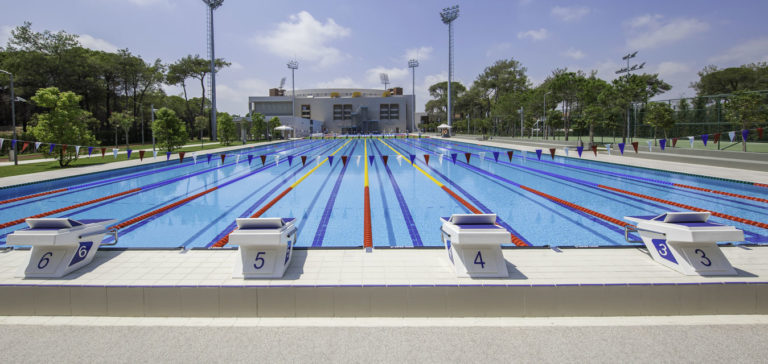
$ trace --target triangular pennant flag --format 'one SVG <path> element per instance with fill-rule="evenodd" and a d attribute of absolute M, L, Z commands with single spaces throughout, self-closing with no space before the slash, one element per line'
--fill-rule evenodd
<path fill-rule="evenodd" d="M 665 149 L 666 144 L 666 140 L 664 139 L 660 139 L 659 142 L 660 147 L 663 152 Z"/>
<path fill-rule="evenodd" d="M 708 134 L 704 134 L 700 136 L 705 147 L 707 144 L 707 143 L 709 135 Z"/>
<path fill-rule="evenodd" d="M 153 158 L 156 159 L 157 155 L 157 150 L 153 150 Z"/>
<path fill-rule="evenodd" d="M 556 148 L 549 148 L 550 154 L 552 159 L 554 159 L 555 154 L 556 152 Z"/>
<path fill-rule="evenodd" d="M 103 158 L 105 157 L 105 152 L 107 148 L 103 147 L 101 148 L 99 149 L 101 149 L 101 153 Z"/>
<path fill-rule="evenodd" d="M 14 139 L 12 139 L 11 149 L 14 149 L 15 151 L 17 141 Z"/>
<path fill-rule="evenodd" d="M 399 165 L 402 166 L 402 164 L 403 156 L 401 155 L 397 155 L 397 158 L 396 158 Z"/>
<path fill-rule="evenodd" d="M 693 148 L 695 137 L 693 136 L 688 136 L 689 141 L 690 145 L 690 148 Z"/>
<path fill-rule="evenodd" d="M 88 147 L 88 156 L 90 157 L 94 148 L 92 147 Z"/>
<path fill-rule="evenodd" d="M 23 145 L 21 150 L 20 153 L 22 153 L 28 148 L 29 144 L 29 142 L 25 142 Z"/>
<path fill-rule="evenodd" d="M 597 155 L 597 147 L 596 145 L 592 145 L 591 148 L 595 156 Z"/>
<path fill-rule="evenodd" d="M 498 152 L 493 152 L 495 162 L 498 162 L 498 158 L 500 153 Z"/>
<path fill-rule="evenodd" d="M 416 157 L 416 155 L 412 154 L 409 155 L 410 163 L 413 164 Z"/>
<path fill-rule="evenodd" d="M 387 165 L 388 157 L 387 155 L 382 155 L 381 157 L 383 162 L 385 166 Z"/>
<path fill-rule="evenodd" d="M 62 152 L 65 153 L 66 153 L 67 148 L 67 144 L 63 144 L 62 147 Z"/>
<path fill-rule="evenodd" d="M 207 154 L 207 163 L 211 163 L 210 162 L 212 158 L 212 154 Z"/>
<path fill-rule="evenodd" d="M 618 146 L 620 150 L 620 154 L 623 155 L 624 150 L 625 146 L 625 143 L 618 143 Z"/>
<path fill-rule="evenodd" d="M 469 164 L 471 155 L 471 153 L 464 153 L 466 159 L 468 164 Z"/>
<path fill-rule="evenodd" d="M 485 156 L 486 152 L 480 152 L 478 153 L 481 163 L 484 159 L 485 161 Z"/>
<path fill-rule="evenodd" d="M 53 153 L 53 148 L 54 150 L 55 145 L 56 144 L 52 143 L 49 146 L 49 153 Z"/>
<path fill-rule="evenodd" d="M 564 151 L 566 155 L 567 158 L 569 155 L 569 147 L 565 146 L 567 147 L 564 147 Z"/>
<path fill-rule="evenodd" d="M 113 155 L 114 159 L 117 159 L 118 154 L 119 150 L 118 148 L 113 148 Z"/>
<path fill-rule="evenodd" d="M 524 161 L 527 160 L 527 151 L 522 151 L 522 158 Z"/>
<path fill-rule="evenodd" d="M 344 166 L 346 166 L 348 156 L 344 155 L 341 156 L 341 157 L 343 165 Z"/>
<path fill-rule="evenodd" d="M 141 150 L 139 151 L 140 161 L 143 161 L 143 158 L 145 154 L 145 151 L 143 150 Z M 209 162 L 210 160 L 210 154 L 209 156 Z"/>
<path fill-rule="evenodd" d="M 541 159 L 542 151 L 541 149 L 537 149 L 535 150 L 537 157 L 538 161 L 539 160 Z"/>
<path fill-rule="evenodd" d="M 513 150 L 509 150 L 508 152 L 507 150 L 507 153 L 510 163 L 513 156 L 514 151 Z"/>
<path fill-rule="evenodd" d="M 443 164 L 443 160 L 445 155 L 443 154 L 439 154 L 439 164 L 441 165 Z"/>
<path fill-rule="evenodd" d="M 305 164 L 307 156 L 305 155 L 301 155 L 303 156 L 299 156 L 301 157 L 302 165 L 303 167 Z"/>
<path fill-rule="evenodd" d="M 262 166 L 263 165 L 265 164 L 266 156 L 267 155 L 260 155 L 260 158 L 262 162 Z M 250 165 L 250 161 L 249 159 L 249 163 Z"/>
<path fill-rule="evenodd" d="M 275 165 L 278 166 L 279 164 L 280 159 L 280 155 L 279 154 L 274 156 L 275 161 Z"/>
<path fill-rule="evenodd" d="M 237 153 L 239 154 L 235 154 L 236 160 L 235 164 L 239 164 L 239 160 L 241 156 L 241 154 Z"/>
<path fill-rule="evenodd" d="M 223 164 L 225 160 L 226 156 L 226 154 L 220 154 L 221 163 Z"/>
<path fill-rule="evenodd" d="M 79 151 L 81 147 L 82 146 L 77 145 L 79 146 L 75 146 L 76 153 L 75 153 L 78 157 L 79 155 Z"/>
<path fill-rule="evenodd" d="M 649 148 L 649 152 L 653 151 L 652 150 L 653 142 L 652 140 L 649 140 L 648 139 L 647 144 Z"/>
<path fill-rule="evenodd" d="M 374 161 L 375 157 L 376 156 L 371 155 L 369 156 L 368 157 L 369 161 L 369 165 L 372 165 Z"/>
<path fill-rule="evenodd" d="M 361 155 L 357 155 L 356 158 L 356 166 L 360 167 L 359 166 L 361 159 L 362 156 Z M 358 135 L 358 139 L 360 138 Z"/>
<path fill-rule="evenodd" d="M 131 149 L 127 149 L 127 159 L 131 159 L 130 158 L 132 151 Z"/>
<path fill-rule="evenodd" d="M 638 153 L 639 143 L 637 142 L 633 142 L 631 143 L 636 154 Z"/>
<path fill-rule="evenodd" d="M 39 147 L 42 143 L 40 142 L 35 142 L 35 149 L 33 150 L 37 151 Z M 2 144 L 2 142 L 0 138 L 0 147 Z"/>
<path fill-rule="evenodd" d="M 457 155 L 456 153 L 452 153 L 451 156 L 453 163 L 456 164 Z"/>
<path fill-rule="evenodd" d="M 749 131 L 748 129 L 744 129 L 741 131 L 742 137 L 742 141 L 746 141 Z"/>
<path fill-rule="evenodd" d="M 166 152 L 166 155 L 167 159 L 165 160 L 169 160 L 170 156 L 171 156 L 171 152 Z"/>
<path fill-rule="evenodd" d="M 425 153 L 424 157 L 425 162 L 428 166 L 429 162 L 430 155 L 426 154 Z"/>
<path fill-rule="evenodd" d="M 249 154 L 248 156 L 247 154 L 248 164 L 250 165 L 252 161 L 253 157 L 253 155 Z M 262 157 L 262 162 L 264 165 L 264 156 L 260 156 Z"/>
<path fill-rule="evenodd" d="M 1 149 L 4 142 L 4 138 L 0 138 L 0 147 Z"/>
<path fill-rule="evenodd" d="M 332 156 L 328 156 L 328 160 L 330 165 L 332 166 L 332 164 L 334 156 L 330 155 Z"/>
<path fill-rule="evenodd" d="M 764 130 L 762 127 L 756 129 L 758 134 L 758 138 L 761 139 L 763 138 L 763 134 Z"/>
<path fill-rule="evenodd" d="M 611 155 L 611 144 L 605 144 L 606 150 L 608 155 Z"/>
<path fill-rule="evenodd" d="M 286 157 L 288 158 L 287 159 L 290 167 L 291 165 L 292 167 L 292 161 L 294 157 L 295 156 L 290 155 Z"/>
<path fill-rule="evenodd" d="M 735 138 L 735 131 L 729 131 L 728 134 L 730 141 L 733 142 Z"/>
<path fill-rule="evenodd" d="M 584 149 L 583 146 L 577 146 L 577 152 L 580 158 L 582 156 L 583 150 Z"/>
<path fill-rule="evenodd" d="M 179 152 L 178 155 L 179 153 L 180 163 L 182 163 L 185 155 L 185 152 Z"/>
<path fill-rule="evenodd" d="M 714 138 L 713 142 L 716 143 L 718 143 L 721 135 L 720 133 L 716 133 L 715 135 L 714 133 Z"/>

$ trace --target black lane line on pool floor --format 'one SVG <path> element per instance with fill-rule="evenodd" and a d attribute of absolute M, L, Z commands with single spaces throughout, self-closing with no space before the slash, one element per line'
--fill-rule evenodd
<path fill-rule="evenodd" d="M 324 237 L 333 209 L 337 195 L 348 165 L 352 161 L 347 161 L 347 163 L 342 163 L 343 165 L 339 174 L 335 182 L 330 195 L 327 201 L 313 240 L 311 246 L 316 248 L 322 246 Z M 353 140 L 349 154 L 350 156 L 353 155 L 360 140 Z"/>

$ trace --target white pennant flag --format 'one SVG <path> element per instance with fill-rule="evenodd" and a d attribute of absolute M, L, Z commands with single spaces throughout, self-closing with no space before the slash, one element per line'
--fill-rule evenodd
<path fill-rule="evenodd" d="M 197 152 L 193 152 L 191 155 L 191 156 L 193 159 L 193 164 L 196 164 L 197 160 Z"/>
<path fill-rule="evenodd" d="M 77 145 L 76 147 L 75 145 L 76 151 L 76 155 L 80 156 L 79 155 L 79 151 L 81 147 L 82 146 Z"/>
<path fill-rule="evenodd" d="M 35 142 L 35 151 L 37 151 L 39 147 L 42 143 L 40 142 Z M 3 143 L 0 143 L 0 147 L 2 144 Z"/>
<path fill-rule="evenodd" d="M 735 131 L 731 131 L 729 132 L 728 133 L 729 137 L 731 142 L 733 142 L 735 137 Z"/>
<path fill-rule="evenodd" d="M 157 155 L 157 150 L 153 150 L 153 158 L 156 159 Z"/>
<path fill-rule="evenodd" d="M 236 157 L 236 164 L 237 164 L 239 163 L 240 155 L 239 153 L 235 155 Z"/>
<path fill-rule="evenodd" d="M 566 145 L 566 147 L 564 147 L 564 151 L 567 157 L 568 157 L 569 153 L 569 149 Z"/>
<path fill-rule="evenodd" d="M 316 161 L 316 164 L 319 165 L 320 163 L 321 158 L 320 155 L 316 155 L 315 157 Z"/>
<path fill-rule="evenodd" d="M 397 160 L 399 165 L 402 166 L 402 155 L 397 155 Z"/>
<path fill-rule="evenodd" d="M 115 148 L 112 149 L 113 153 L 114 159 L 117 159 L 117 157 L 119 149 Z"/>
<path fill-rule="evenodd" d="M 649 148 L 649 152 L 653 151 L 652 150 L 652 147 L 653 141 L 649 140 L 648 139 L 647 144 Z"/>
<path fill-rule="evenodd" d="M 279 155 L 275 155 L 274 157 L 275 161 L 275 165 L 277 166 L 279 165 L 279 161 L 280 157 Z"/>
<path fill-rule="evenodd" d="M 485 160 L 485 156 L 486 152 L 479 152 L 478 155 L 479 153 L 480 160 L 481 162 Z"/>
<path fill-rule="evenodd" d="M 524 161 L 527 160 L 527 151 L 522 151 L 522 156 Z"/>
<path fill-rule="evenodd" d="M 440 154 L 439 157 L 439 162 L 441 166 L 443 163 L 444 154 Z"/>
<path fill-rule="evenodd" d="M 611 155 L 611 144 L 605 144 L 605 145 L 607 152 L 608 155 Z"/>
<path fill-rule="evenodd" d="M 694 138 L 696 137 L 692 136 L 688 136 L 689 141 L 691 149 L 692 147 L 693 149 L 694 143 Z"/>
<path fill-rule="evenodd" d="M 1 149 L 4 142 L 4 138 L 0 138 L 0 147 Z"/>
<path fill-rule="evenodd" d="M 361 156 L 359 155 L 357 156 L 356 157 L 356 166 L 360 167 L 359 166 L 361 158 Z"/>

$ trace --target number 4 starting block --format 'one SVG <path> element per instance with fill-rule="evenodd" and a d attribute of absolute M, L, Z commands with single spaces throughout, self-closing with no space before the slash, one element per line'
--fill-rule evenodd
<path fill-rule="evenodd" d="M 233 278 L 281 278 L 289 264 L 291 259 L 293 246 L 296 240 L 297 229 L 294 224 L 295 218 L 236 218 L 238 229 L 231 233 L 229 237 L 229 244 L 240 246 L 240 259 L 236 260 L 233 273 Z"/>
<path fill-rule="evenodd" d="M 736 275 L 737 273 L 715 242 L 726 241 L 732 242 L 745 240 L 743 231 L 731 226 L 706 221 L 710 216 L 710 212 L 668 212 L 658 216 L 629 216 L 624 219 L 637 223 L 637 229 L 652 258 L 657 262 L 681 273 L 688 275 Z"/>
<path fill-rule="evenodd" d="M 117 230 L 108 231 L 107 226 L 117 221 L 112 219 L 90 220 L 74 220 L 66 218 L 31 218 L 25 220 L 29 227 L 16 231 L 7 238 L 7 245 L 32 246 L 28 264 L 19 270 L 16 277 L 35 278 L 59 278 L 90 263 L 99 247 L 104 236 L 108 233 L 112 233 L 117 243 Z"/>
<path fill-rule="evenodd" d="M 442 225 L 441 229 L 442 239 L 447 251 L 449 259 L 454 266 L 456 273 L 458 277 L 508 277 L 508 271 L 501 249 L 501 245 L 509 241 L 509 231 L 495 224 L 496 220 L 496 214 L 454 214 L 450 217 L 441 217 Z"/>

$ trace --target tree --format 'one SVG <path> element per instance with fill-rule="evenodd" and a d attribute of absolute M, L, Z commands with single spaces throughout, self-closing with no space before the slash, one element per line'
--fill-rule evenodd
<path fill-rule="evenodd" d="M 764 96 L 757 93 L 751 93 L 743 91 L 738 91 L 728 98 L 725 104 L 725 118 L 732 124 L 742 129 L 749 129 L 759 124 L 768 116 L 768 112 L 761 107 L 764 105 Z M 746 140 L 742 141 L 742 151 L 746 152 Z"/>
<path fill-rule="evenodd" d="M 259 140 L 261 139 L 262 135 L 266 135 L 265 130 L 266 132 L 265 117 L 262 113 L 251 113 L 251 119 L 253 124 L 252 131 L 254 134 L 256 139 Z"/>
<path fill-rule="evenodd" d="M 226 145 L 230 145 L 236 136 L 235 129 L 235 125 L 233 119 L 231 115 L 225 112 L 217 112 L 217 129 L 219 138 L 222 144 Z"/>
<path fill-rule="evenodd" d="M 275 116 L 270 119 L 267 125 L 267 129 L 271 140 L 271 135 L 273 135 L 274 130 L 281 125 L 280 119 L 279 118 Z"/>
<path fill-rule="evenodd" d="M 57 158 L 61 167 L 67 166 L 72 160 L 77 159 L 74 148 L 69 148 L 64 152 L 64 145 L 96 145 L 96 140 L 88 129 L 88 123 L 92 119 L 90 113 L 81 109 L 79 105 L 81 97 L 72 92 L 60 92 L 56 86 L 38 90 L 31 99 L 37 106 L 48 109 L 46 113 L 35 114 L 36 125 L 32 129 L 33 136 L 38 140 L 59 143 Z"/>
<path fill-rule="evenodd" d="M 202 58 L 198 55 L 193 56 L 189 55 L 179 61 L 176 63 L 181 63 L 183 68 L 188 74 L 190 77 L 200 80 L 201 92 L 203 102 L 200 107 L 200 114 L 204 113 L 205 96 L 206 92 L 205 85 L 205 78 L 210 72 L 210 61 Z M 231 63 L 225 61 L 222 59 L 218 58 L 214 61 L 215 69 L 217 73 L 222 69 L 231 65 Z"/>
<path fill-rule="evenodd" d="M 447 119 L 447 81 L 437 83 L 429 87 L 430 96 L 434 99 L 428 101 L 425 106 L 425 110 L 432 120 L 432 118 L 441 119 L 444 123 Z M 453 101 L 457 100 L 466 90 L 465 86 L 458 82 L 452 82 L 451 86 L 452 100 Z"/>
<path fill-rule="evenodd" d="M 157 111 L 154 123 L 152 125 L 152 130 L 159 145 L 167 151 L 171 152 L 176 149 L 184 145 L 188 139 L 188 134 L 185 125 L 173 110 L 163 107 Z"/>
<path fill-rule="evenodd" d="M 114 113 L 109 117 L 109 121 L 111 125 L 115 128 L 115 135 L 117 135 L 117 129 L 123 129 L 125 136 L 126 150 L 129 146 L 129 131 L 132 126 L 134 122 L 134 118 L 129 111 L 118 112 Z M 117 138 L 115 143 L 117 146 Z"/>
<path fill-rule="evenodd" d="M 513 59 L 507 60 L 498 60 L 492 65 L 485 68 L 483 72 L 477 77 L 471 89 L 477 88 L 479 92 L 486 103 L 486 110 L 489 111 L 492 105 L 498 102 L 501 95 L 512 93 L 520 93 L 528 89 L 528 80 L 526 74 L 526 68 L 519 62 Z"/>
<path fill-rule="evenodd" d="M 768 86 L 768 63 L 762 62 L 722 69 L 719 69 L 713 65 L 705 66 L 698 74 L 700 77 L 699 81 L 692 83 L 690 86 L 696 89 L 699 96 L 734 93 L 738 91 L 757 90 L 765 90 Z"/>
<path fill-rule="evenodd" d="M 656 129 L 661 128 L 664 132 L 665 140 L 667 137 L 667 129 L 673 126 L 675 122 L 675 118 L 673 116 L 673 110 L 667 103 L 655 102 L 647 105 L 646 112 L 645 123 L 653 127 L 654 127 L 654 142 L 656 138 Z"/>
<path fill-rule="evenodd" d="M 195 122 L 194 125 L 195 129 L 199 131 L 199 139 L 201 142 L 201 147 L 202 149 L 203 141 L 203 131 L 207 129 L 209 125 L 209 118 L 205 116 L 201 115 L 200 115 L 195 118 Z"/>

